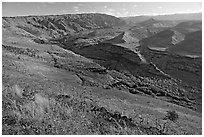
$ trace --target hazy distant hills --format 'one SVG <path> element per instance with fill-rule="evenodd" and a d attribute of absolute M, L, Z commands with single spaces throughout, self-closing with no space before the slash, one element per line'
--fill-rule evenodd
<path fill-rule="evenodd" d="M 178 24 L 174 27 L 170 27 L 152 36 L 145 39 L 145 43 L 144 45 L 153 50 L 165 51 L 166 49 L 171 48 L 169 49 L 173 54 L 173 52 L 181 55 L 180 53 L 182 53 L 182 55 L 189 54 L 191 55 L 196 54 L 197 56 L 197 54 L 201 55 L 202 43 L 202 32 L 201 34 L 202 26 L 202 22 L 200 21 L 186 21 Z M 181 51 L 184 50 L 183 52 Z"/>
<path fill-rule="evenodd" d="M 173 21 L 178 20 L 202 20 L 202 13 L 186 13 L 184 14 L 177 14 L 165 15 L 149 16 L 137 16 L 125 17 L 121 17 L 121 19 L 124 19 L 128 25 L 129 24 L 134 25 L 134 24 L 147 20 L 152 18 L 158 20 L 175 20 Z"/>
<path fill-rule="evenodd" d="M 168 20 L 160 20 L 152 18 L 149 19 L 141 22 L 140 21 L 137 25 L 136 23 L 136 26 L 147 27 L 153 27 L 157 28 L 162 27 L 172 27 L 176 25 L 177 23 L 177 21 L 172 20 L 174 21 Z"/>
<path fill-rule="evenodd" d="M 130 28 L 131 34 L 134 37 L 139 38 L 137 39 L 142 40 L 144 38 L 146 38 L 156 34 L 162 31 L 175 26 L 181 21 L 162 20 L 158 20 L 151 18 L 149 19 L 148 19 L 144 21 L 138 23 L 134 25 Z"/>
<path fill-rule="evenodd" d="M 202 21 L 201 20 L 195 21 L 196 20 L 192 21 L 185 21 L 180 23 L 174 27 L 174 29 L 182 33 L 186 34 L 190 32 L 199 31 L 197 30 L 202 30 Z"/>

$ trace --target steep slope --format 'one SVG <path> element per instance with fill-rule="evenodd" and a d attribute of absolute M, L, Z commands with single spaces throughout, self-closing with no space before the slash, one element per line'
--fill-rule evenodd
<path fill-rule="evenodd" d="M 125 32 L 122 32 L 122 33 L 115 37 L 111 39 L 110 39 L 103 42 L 115 44 L 127 42 L 124 40 L 124 36 Z"/>
<path fill-rule="evenodd" d="M 164 31 L 163 31 L 157 34 L 152 36 L 152 37 L 147 38 L 146 43 L 145 43 L 148 48 L 154 50 L 165 51 L 166 49 L 167 48 L 171 46 L 172 46 L 172 37 L 174 34 L 174 32 L 170 30 L 166 30 Z"/>
<path fill-rule="evenodd" d="M 180 32 L 181 33 L 186 34 L 197 31 L 202 30 L 202 21 L 184 21 L 186 22 L 182 22 L 176 25 L 173 29 L 174 29 Z"/>
<path fill-rule="evenodd" d="M 127 31 L 126 31 L 124 32 L 123 32 L 120 34 L 116 36 L 111 39 L 109 39 L 102 42 L 106 43 L 117 44 L 128 43 L 128 44 L 140 42 L 139 41 L 138 39 L 131 36 L 131 32 Z"/>
<path fill-rule="evenodd" d="M 197 32 L 193 32 L 187 35 L 186 34 L 185 40 L 176 45 L 169 48 L 168 51 L 172 53 L 181 55 L 185 56 L 200 57 L 202 56 L 202 31 L 195 31 Z"/>

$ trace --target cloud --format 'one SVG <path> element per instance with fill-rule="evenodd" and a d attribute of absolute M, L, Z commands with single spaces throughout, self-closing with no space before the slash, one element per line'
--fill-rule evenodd
<path fill-rule="evenodd" d="M 62 13 L 67 13 L 67 11 L 65 10 L 61 10 Z"/>
<path fill-rule="evenodd" d="M 121 17 L 130 16 L 130 13 L 128 11 L 125 11 L 121 12 L 117 12 L 116 15 L 117 17 Z"/>
<path fill-rule="evenodd" d="M 128 16 L 129 14 L 129 12 L 127 10 L 125 13 L 124 11 L 124 16 Z"/>
<path fill-rule="evenodd" d="M 133 4 L 133 7 L 137 7 L 136 3 L 134 6 Z"/>
<path fill-rule="evenodd" d="M 74 9 L 74 11 L 78 12 L 80 10 L 78 9 Z"/>
<path fill-rule="evenodd" d="M 88 12 L 90 13 L 97 13 L 97 11 L 95 10 L 91 11 Z"/>
<path fill-rule="evenodd" d="M 80 8 L 77 6 L 72 7 L 75 9 L 76 9 Z"/>
<path fill-rule="evenodd" d="M 113 9 L 108 9 L 108 11 L 112 12 L 116 10 Z"/>
<path fill-rule="evenodd" d="M 124 8 L 123 7 L 121 11 L 118 11 L 114 9 L 109 8 L 111 9 L 109 9 L 103 10 L 103 13 L 110 15 L 119 17 L 123 17 L 133 15 L 128 11 L 126 11 L 128 10 Z"/>
<path fill-rule="evenodd" d="M 113 9 L 106 9 L 102 11 L 104 12 L 103 13 L 110 15 L 116 16 L 115 10 Z"/>
<path fill-rule="evenodd" d="M 44 8 L 45 8 L 55 5 L 55 7 L 57 3 L 55 2 L 42 2 L 41 6 Z"/>
<path fill-rule="evenodd" d="M 47 7 L 47 3 L 43 3 L 42 5 L 45 9 Z"/>
<path fill-rule="evenodd" d="M 36 10 L 40 10 L 40 6 L 35 7 L 38 9 Z"/>
<path fill-rule="evenodd" d="M 162 9 L 162 6 L 160 6 L 156 8 L 161 9 Z"/>
<path fill-rule="evenodd" d="M 75 12 L 79 12 L 79 7 L 77 6 L 75 6 L 73 7 Z"/>

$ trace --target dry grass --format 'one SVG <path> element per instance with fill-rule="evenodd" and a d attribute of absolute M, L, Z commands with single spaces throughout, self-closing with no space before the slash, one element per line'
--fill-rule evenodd
<path fill-rule="evenodd" d="M 122 117 L 120 113 L 113 113 L 109 112 L 104 108 L 99 107 L 96 103 L 83 101 L 83 98 L 76 97 L 67 95 L 57 95 L 50 97 L 44 95 L 39 93 L 35 93 L 32 98 L 26 98 L 23 93 L 19 85 L 15 85 L 11 88 L 5 88 L 3 96 L 3 110 L 3 134 L 66 134 L 125 134 L 123 135 L 132 134 L 158 134 L 151 129 L 147 129 L 152 132 L 146 132 L 145 125 L 138 125 L 129 121 L 128 123 L 128 118 Z"/>

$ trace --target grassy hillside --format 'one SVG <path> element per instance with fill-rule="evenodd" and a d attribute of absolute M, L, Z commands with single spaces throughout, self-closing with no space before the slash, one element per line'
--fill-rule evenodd
<path fill-rule="evenodd" d="M 113 38 L 126 30 L 126 26 L 121 28 L 117 26 L 118 19 L 107 17 L 111 24 L 118 27 L 108 28 L 105 25 L 98 29 L 89 28 L 81 32 L 69 31 L 66 35 L 63 31 L 62 23 L 65 16 L 49 17 L 40 16 L 38 17 L 19 17 L 3 19 L 2 34 L 2 134 L 5 135 L 104 135 L 139 135 L 188 134 L 202 134 L 202 108 L 200 88 L 197 88 L 187 85 L 169 75 L 163 73 L 158 64 L 150 62 L 143 64 L 138 54 L 128 47 L 124 47 L 109 43 L 103 43 L 103 41 Z M 96 24 L 103 24 L 107 16 L 100 15 L 100 19 L 97 18 Z M 74 17 L 79 17 L 76 21 L 83 21 L 85 17 L 81 17 L 82 15 L 74 15 Z M 48 18 L 55 18 L 48 22 L 54 22 L 46 25 Z M 125 33 L 125 40 L 131 41 L 126 33 Z M 70 30 L 74 30 L 75 26 L 71 26 Z M 95 16 L 91 14 L 86 17 Z M 40 22 L 35 20 L 39 18 Z"/>

